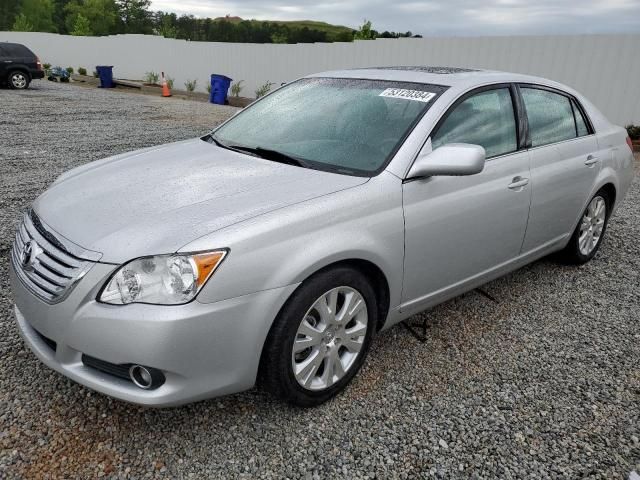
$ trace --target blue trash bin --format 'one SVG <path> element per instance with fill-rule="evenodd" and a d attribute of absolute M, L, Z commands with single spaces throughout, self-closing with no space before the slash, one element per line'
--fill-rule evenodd
<path fill-rule="evenodd" d="M 232 79 L 223 75 L 212 74 L 210 79 L 211 83 L 210 98 L 210 103 L 224 105 L 227 99 L 227 95 Z"/>
<path fill-rule="evenodd" d="M 113 66 L 96 66 L 96 70 L 98 74 L 100 81 L 100 88 L 111 88 L 115 87 L 113 80 Z"/>

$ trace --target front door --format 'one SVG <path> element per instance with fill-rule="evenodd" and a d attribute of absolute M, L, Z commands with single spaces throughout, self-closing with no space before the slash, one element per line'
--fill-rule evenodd
<path fill-rule="evenodd" d="M 508 86 L 485 88 L 478 92 L 465 95 L 449 111 L 431 136 L 432 149 L 450 143 L 464 143 L 479 144 L 485 148 L 487 160 L 484 170 L 479 174 L 468 176 L 437 176 L 403 183 L 403 194 L 405 221 L 405 256 L 402 310 L 408 312 L 421 309 L 436 303 L 469 285 L 476 278 L 512 260 L 520 254 L 528 219 L 531 194 L 528 152 L 519 148 L 517 123 L 514 108 L 515 91 Z"/>

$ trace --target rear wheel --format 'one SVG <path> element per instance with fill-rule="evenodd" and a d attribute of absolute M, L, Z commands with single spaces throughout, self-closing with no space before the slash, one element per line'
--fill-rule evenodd
<path fill-rule="evenodd" d="M 28 88 L 30 81 L 29 76 L 25 73 L 21 71 L 14 71 L 9 73 L 8 81 L 10 88 L 15 89 L 24 89 Z"/>
<path fill-rule="evenodd" d="M 362 366 L 376 325 L 377 309 L 374 291 L 366 277 L 356 270 L 346 267 L 339 267 L 315 275 L 303 283 L 288 301 L 274 323 L 266 343 L 261 366 L 261 383 L 268 391 L 293 404 L 305 407 L 314 406 L 324 402 L 343 390 Z"/>
<path fill-rule="evenodd" d="M 560 254 L 560 258 L 567 263 L 574 264 L 584 264 L 593 258 L 597 252 L 599 248 L 605 233 L 608 221 L 611 204 L 610 198 L 606 191 L 600 190 L 594 196 L 589 203 L 582 216 L 568 244 Z"/>

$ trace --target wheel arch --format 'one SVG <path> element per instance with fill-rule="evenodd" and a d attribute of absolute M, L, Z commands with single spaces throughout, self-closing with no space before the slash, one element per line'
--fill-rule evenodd
<path fill-rule="evenodd" d="M 610 204 L 608 207 L 608 215 L 613 211 L 616 200 L 616 193 L 617 193 L 615 185 L 611 182 L 607 182 L 596 191 L 604 190 L 609 198 L 610 200 Z"/>
<path fill-rule="evenodd" d="M 309 278 L 322 272 L 335 268 L 344 266 L 352 268 L 358 271 L 366 277 L 371 283 L 376 293 L 376 299 L 378 314 L 376 321 L 376 332 L 381 330 L 385 323 L 388 315 L 390 302 L 390 292 L 388 279 L 381 268 L 372 261 L 359 258 L 346 258 L 348 259 L 339 260 L 329 264 L 315 271 L 306 278 Z"/>
<path fill-rule="evenodd" d="M 301 284 L 314 276 L 332 269 L 345 266 L 355 269 L 365 276 L 371 283 L 376 293 L 376 298 L 378 310 L 378 317 L 376 321 L 376 331 L 380 331 L 385 323 L 389 312 L 391 295 L 389 280 L 381 267 L 374 261 L 357 256 L 349 256 L 338 260 L 332 259 L 332 260 L 327 259 L 324 263 L 316 263 L 299 276 L 297 280 L 298 286 L 283 303 L 278 312 L 278 316 L 282 310 L 290 299 L 300 287 Z M 270 329 L 275 321 L 276 316 L 272 321 Z"/>
<path fill-rule="evenodd" d="M 8 80 L 11 74 L 18 71 L 24 73 L 27 77 L 30 82 L 32 78 L 32 77 L 29 71 L 29 70 L 24 67 L 20 66 L 13 66 L 15 67 L 10 67 L 7 72 L 7 80 Z"/>

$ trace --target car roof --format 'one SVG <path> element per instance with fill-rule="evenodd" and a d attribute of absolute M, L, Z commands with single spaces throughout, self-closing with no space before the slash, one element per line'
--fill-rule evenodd
<path fill-rule="evenodd" d="M 19 43 L 9 42 L 0 42 L 0 47 L 7 47 L 8 53 L 13 53 L 18 52 L 21 54 L 27 53 L 31 55 L 36 56 L 29 48 L 24 45 Z"/>
<path fill-rule="evenodd" d="M 474 87 L 497 83 L 506 83 L 513 82 L 541 84 L 573 93 L 571 89 L 559 83 L 546 79 L 534 76 L 491 70 L 443 66 L 385 66 L 329 71 L 310 75 L 310 77 L 352 78 L 420 83 L 447 86 L 459 90 L 467 90 Z"/>

